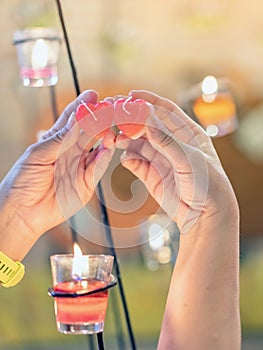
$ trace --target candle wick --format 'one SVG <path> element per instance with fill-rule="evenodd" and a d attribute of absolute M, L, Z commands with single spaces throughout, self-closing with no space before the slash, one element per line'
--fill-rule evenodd
<path fill-rule="evenodd" d="M 73 274 L 72 277 L 74 281 L 79 282 L 82 280 L 81 276 L 77 274 Z"/>

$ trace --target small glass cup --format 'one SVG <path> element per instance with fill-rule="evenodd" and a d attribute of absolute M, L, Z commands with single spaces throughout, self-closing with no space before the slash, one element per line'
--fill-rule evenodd
<path fill-rule="evenodd" d="M 63 255 L 54 255 L 50 257 L 53 283 L 53 289 L 54 303 L 57 326 L 58 331 L 65 334 L 93 334 L 102 332 L 104 328 L 104 324 L 108 301 L 108 291 L 107 287 L 111 284 L 113 277 L 111 274 L 114 258 L 112 255 L 82 255 L 76 262 L 76 257 L 72 254 L 65 254 Z"/>
<path fill-rule="evenodd" d="M 221 137 L 235 132 L 238 127 L 238 121 L 235 101 L 230 88 L 230 82 L 225 78 L 216 78 L 212 76 L 206 76 L 202 82 L 191 87 L 182 97 L 181 105 L 187 114 L 204 128 L 207 134 L 212 137 Z"/>
<path fill-rule="evenodd" d="M 52 28 L 33 27 L 22 30 L 19 30 L 14 33 L 13 40 L 13 44 L 16 45 L 20 75 L 24 86 L 29 87 L 37 87 L 52 86 L 56 85 L 58 80 L 57 63 L 60 47 L 62 39 L 57 30 Z"/>

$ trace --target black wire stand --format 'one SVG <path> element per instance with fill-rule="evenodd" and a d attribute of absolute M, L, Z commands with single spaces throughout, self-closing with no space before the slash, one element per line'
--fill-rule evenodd
<path fill-rule="evenodd" d="M 121 277 L 121 274 L 113 239 L 107 211 L 105 204 L 104 196 L 102 186 L 100 181 L 97 187 L 98 189 L 99 201 L 101 213 L 101 218 L 104 225 L 105 231 L 105 235 L 109 245 L 111 253 L 114 257 L 114 266 L 118 283 L 120 295 L 123 307 L 124 313 L 129 335 L 132 350 L 136 350 L 136 345 L 134 336 L 129 315 L 129 313 L 125 294 Z M 71 50 L 68 36 L 65 23 L 62 9 L 60 1 L 56 0 L 56 3 L 60 21 L 62 28 L 67 50 L 69 60 L 73 78 L 75 88 L 76 96 L 78 96 L 81 92 L 77 75 L 77 70 L 76 70 Z M 102 334 L 97 334 L 97 340 L 99 346 L 103 346 L 103 338 Z M 73 238 L 76 238 L 74 234 Z"/>

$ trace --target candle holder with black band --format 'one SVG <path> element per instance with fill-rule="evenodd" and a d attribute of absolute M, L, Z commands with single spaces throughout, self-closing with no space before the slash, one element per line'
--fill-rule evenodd
<path fill-rule="evenodd" d="M 190 88 L 182 95 L 180 103 L 182 107 L 186 112 L 189 115 L 204 128 L 207 134 L 212 137 L 221 137 L 232 133 L 238 128 L 238 123 L 236 105 L 230 86 L 230 81 L 225 78 L 217 78 L 211 75 L 207 75 L 200 83 L 195 85 Z"/>
<path fill-rule="evenodd" d="M 49 295 L 54 297 L 54 304 L 57 326 L 58 331 L 65 334 L 95 334 L 103 332 L 108 300 L 108 290 L 117 284 L 116 278 L 111 274 L 114 260 L 114 256 L 101 254 L 95 255 L 83 255 L 77 243 L 74 243 L 74 254 L 59 254 L 50 256 L 53 283 L 53 287 L 49 289 Z"/>

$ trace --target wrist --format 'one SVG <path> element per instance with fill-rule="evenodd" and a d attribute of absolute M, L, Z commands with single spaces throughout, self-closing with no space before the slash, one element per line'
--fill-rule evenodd
<path fill-rule="evenodd" d="M 0 206 L 0 250 L 5 254 L 12 259 L 16 261 L 21 261 L 33 245 L 37 239 L 37 237 L 29 226 L 25 223 L 23 218 L 19 215 L 19 210 L 14 207 L 9 203 L 5 203 Z"/>
<path fill-rule="evenodd" d="M 224 231 L 227 235 L 227 232 L 239 232 L 239 226 L 240 216 L 238 203 L 234 192 L 232 188 L 228 179 L 227 180 L 221 179 L 221 183 L 216 186 L 218 187 L 212 186 L 208 193 L 205 205 L 204 204 L 203 209 L 195 221 L 190 231 L 195 231 L 199 234 L 205 234 L 212 231 L 216 233 L 220 231 Z"/>
<path fill-rule="evenodd" d="M 239 261 L 239 238 L 240 234 L 239 229 L 239 211 L 235 206 L 230 209 L 229 207 L 210 216 L 207 216 L 201 220 L 188 231 L 180 236 L 180 247 L 178 257 L 178 267 L 181 266 L 183 271 L 185 270 L 187 265 L 191 271 L 194 266 L 203 266 L 202 269 L 207 270 L 208 266 L 215 268 L 211 275 L 207 274 L 206 278 L 213 278 L 214 274 L 217 275 L 216 269 L 226 262 L 231 266 L 228 273 L 232 272 L 232 281 L 237 281 L 238 277 Z"/>

